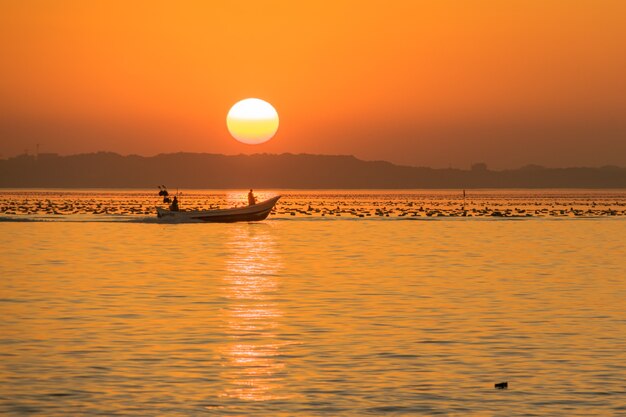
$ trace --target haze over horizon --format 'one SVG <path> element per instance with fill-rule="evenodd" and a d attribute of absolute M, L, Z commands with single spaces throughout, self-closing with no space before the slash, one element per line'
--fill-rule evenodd
<path fill-rule="evenodd" d="M 194 152 L 223 154 L 292 153 L 353 155 L 362 160 L 382 160 L 401 165 L 466 168 L 479 161 L 494 169 L 515 168 L 531 164 L 555 167 L 626 165 L 626 28 L 623 24 L 626 3 L 618 1 L 491 2 L 487 0 L 463 2 L 442 1 L 434 3 L 403 1 L 383 6 L 354 1 L 310 4 L 283 1 L 223 3 L 111 2 L 102 3 L 61 1 L 5 2 L 0 5 L 0 142 L 1 157 L 15 156 L 41 143 L 40 151 L 67 154 L 102 151 L 149 156 L 161 153 Z M 231 138 L 224 121 L 231 105 L 245 97 L 259 97 L 271 103 L 281 116 L 277 136 L 262 145 L 244 145 Z"/>
<path fill-rule="evenodd" d="M 466 164 L 456 166 L 452 164 L 445 166 L 412 165 L 408 163 L 401 163 L 380 159 L 368 159 L 349 154 L 317 154 L 302 152 L 243 152 L 227 154 L 223 153 L 178 151 L 174 152 L 161 152 L 152 154 L 124 153 L 102 150 L 67 154 L 45 151 L 39 152 L 40 160 L 43 158 L 48 161 L 61 157 L 68 158 L 95 156 L 102 154 L 116 155 L 122 158 L 140 157 L 144 159 L 185 155 L 196 156 L 237 157 L 243 156 L 250 157 L 277 157 L 290 156 L 352 158 L 357 161 L 368 163 L 388 163 L 396 167 L 423 168 L 442 170 L 440 169 L 448 169 L 466 171 L 478 170 L 499 171 L 532 169 L 543 168 L 547 169 L 606 168 L 617 168 L 626 169 L 626 165 L 607 164 L 595 166 L 550 166 L 530 163 L 517 166 L 505 167 L 494 167 L 482 161 L 473 161 Z M 16 155 L 0 155 L 0 161 L 18 160 L 25 156 L 37 161 L 37 150 L 26 149 Z"/>

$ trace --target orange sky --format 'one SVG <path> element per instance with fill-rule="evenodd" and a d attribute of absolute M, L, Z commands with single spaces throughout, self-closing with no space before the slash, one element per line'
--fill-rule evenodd
<path fill-rule="evenodd" d="M 352 154 L 367 160 L 378 159 L 413 165 L 468 167 L 471 162 L 483 161 L 496 168 L 515 167 L 531 163 L 555 166 L 626 164 L 626 1 L 527 0 L 523 1 L 397 1 L 393 2 L 339 1 L 162 1 L 49 1 L 3 1 L 0 6 L 0 153 L 4 157 L 16 155 L 41 143 L 41 152 L 73 153 L 103 150 L 146 155 L 179 151 L 225 153 L 299 153 Z M 266 144 L 253 146 L 237 143 L 227 132 L 225 118 L 231 105 L 245 97 L 259 97 L 272 103 L 281 116 L 279 133 Z"/>

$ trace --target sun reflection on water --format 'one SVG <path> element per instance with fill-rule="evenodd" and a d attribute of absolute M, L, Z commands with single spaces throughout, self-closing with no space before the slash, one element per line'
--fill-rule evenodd
<path fill-rule="evenodd" d="M 279 287 L 278 274 L 283 267 L 280 254 L 271 232 L 271 227 L 264 224 L 233 225 L 232 234 L 227 245 L 226 273 L 223 279 L 224 296 L 230 300 L 225 313 L 226 332 L 232 343 L 227 344 L 223 354 L 224 359 L 222 376 L 226 383 L 222 396 L 249 401 L 265 401 L 285 398 L 283 386 L 285 364 L 277 359 L 284 344 L 279 341 L 275 331 L 282 313 L 277 303 L 274 299 Z"/>

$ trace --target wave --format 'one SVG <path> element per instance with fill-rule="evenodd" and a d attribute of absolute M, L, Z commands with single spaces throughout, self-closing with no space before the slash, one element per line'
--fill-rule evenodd
<path fill-rule="evenodd" d="M 490 217 L 485 216 L 475 217 L 450 216 L 416 217 L 336 217 L 332 216 L 318 217 L 310 217 L 276 217 L 264 220 L 263 222 L 388 222 L 405 221 L 414 222 L 467 221 L 471 222 L 534 221 L 588 221 L 607 220 L 612 221 L 619 220 L 626 221 L 626 217 L 622 216 L 549 217 L 532 216 Z M 154 216 L 146 217 L 117 216 L 113 215 L 101 216 L 68 215 L 62 216 L 36 216 L 20 215 L 18 216 L 0 216 L 0 223 L 109 223 L 154 224 L 211 223 L 197 220 L 185 221 L 158 218 Z"/>

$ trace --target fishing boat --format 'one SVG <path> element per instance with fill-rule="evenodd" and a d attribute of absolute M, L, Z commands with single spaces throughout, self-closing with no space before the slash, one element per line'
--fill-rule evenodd
<path fill-rule="evenodd" d="M 185 210 L 175 211 L 157 207 L 157 217 L 164 220 L 180 222 L 219 222 L 221 223 L 259 221 L 266 219 L 276 203 L 281 196 L 277 196 L 249 206 L 222 209 L 204 210 Z"/>

